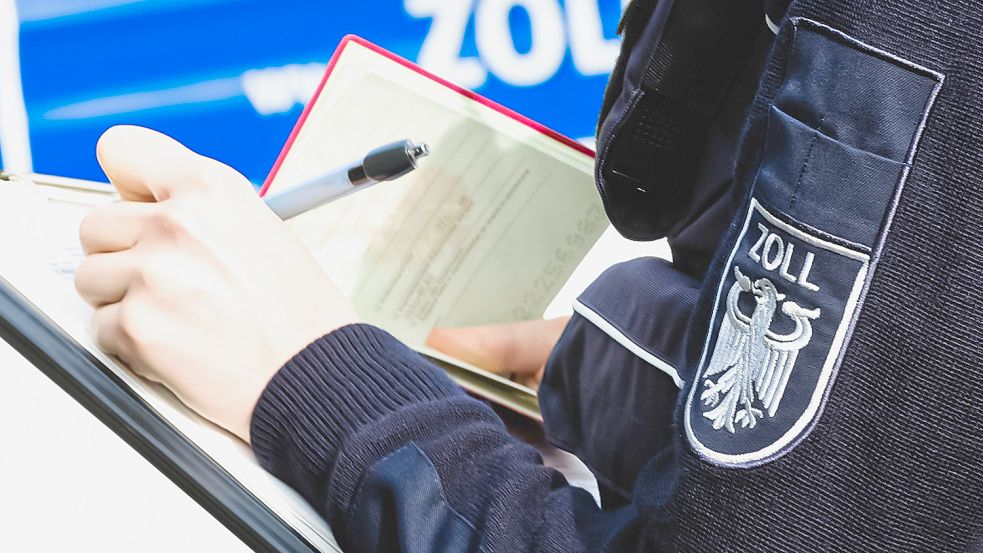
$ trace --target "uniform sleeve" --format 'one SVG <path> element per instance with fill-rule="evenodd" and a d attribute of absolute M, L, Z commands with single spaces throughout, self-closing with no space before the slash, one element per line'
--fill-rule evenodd
<path fill-rule="evenodd" d="M 639 472 L 649 459 L 673 447 L 673 415 L 680 389 L 690 377 L 683 362 L 688 324 L 699 294 L 699 283 L 664 259 L 642 258 L 614 266 L 601 275 L 575 302 L 575 312 L 548 361 L 539 393 L 547 435 L 553 445 L 575 454 L 591 469 L 600 484 L 605 506 L 618 505 L 629 500 Z"/>
<path fill-rule="evenodd" d="M 263 466 L 301 493 L 328 520 L 345 551 L 433 552 L 546 552 L 631 551 L 640 548 L 639 517 L 631 507 L 602 513 L 587 492 L 567 485 L 561 474 L 543 466 L 537 452 L 510 436 L 490 408 L 464 394 L 441 371 L 383 331 L 363 324 L 339 329 L 309 346 L 283 367 L 266 388 L 254 411 L 251 429 L 252 447 Z"/>

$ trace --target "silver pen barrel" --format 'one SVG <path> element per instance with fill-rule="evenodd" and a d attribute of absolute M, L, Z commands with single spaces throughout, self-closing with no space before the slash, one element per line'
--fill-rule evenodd
<path fill-rule="evenodd" d="M 351 165 L 323 174 L 286 190 L 268 195 L 265 199 L 266 204 L 282 219 L 286 220 L 359 190 L 367 188 L 380 182 L 394 180 L 414 170 L 418 159 L 429 155 L 429 147 L 425 144 L 415 144 L 407 139 L 378 148 L 367 154 L 361 163 Z"/>
<path fill-rule="evenodd" d="M 352 170 L 359 166 L 353 167 L 349 166 L 324 174 L 280 192 L 274 193 L 266 196 L 265 203 L 281 219 L 286 220 L 346 195 L 361 187 L 353 185 L 349 176 Z"/>

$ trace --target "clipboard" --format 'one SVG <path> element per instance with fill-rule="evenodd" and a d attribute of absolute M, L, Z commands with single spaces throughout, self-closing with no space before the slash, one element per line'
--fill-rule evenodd
<path fill-rule="evenodd" d="M 324 551 L 315 546 L 196 444 L 165 419 L 110 369 L 31 302 L 0 274 L 0 336 L 51 380 L 149 462 L 253 550 L 259 552 Z M 108 184 L 44 175 L 22 175 L 0 172 L 0 186 L 13 180 L 26 180 L 64 192 L 98 193 L 113 194 Z M 336 544 L 332 544 L 334 551 L 342 551 Z"/>

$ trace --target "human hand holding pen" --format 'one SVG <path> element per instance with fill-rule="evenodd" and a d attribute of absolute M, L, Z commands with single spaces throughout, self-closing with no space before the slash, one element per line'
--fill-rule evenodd
<path fill-rule="evenodd" d="M 200 414 L 248 441 L 251 412 L 267 383 L 285 362 L 316 338 L 358 319 L 353 309 L 301 243 L 255 193 L 248 181 L 228 166 L 199 155 L 160 133 L 137 127 L 115 127 L 104 133 L 97 148 L 100 164 L 125 201 L 93 210 L 82 223 L 79 237 L 87 257 L 76 274 L 76 287 L 82 297 L 96 309 L 92 327 L 99 347 L 124 361 L 134 372 L 165 385 Z"/>

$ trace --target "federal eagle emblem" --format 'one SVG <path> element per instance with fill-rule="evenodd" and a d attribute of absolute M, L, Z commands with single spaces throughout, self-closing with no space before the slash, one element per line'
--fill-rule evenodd
<path fill-rule="evenodd" d="M 775 417 L 799 353 L 813 339 L 812 321 L 819 318 L 821 309 L 806 310 L 793 301 L 785 301 L 786 295 L 778 293 L 774 284 L 767 277 L 752 281 L 735 266 L 736 281 L 728 293 L 725 314 L 721 323 L 715 348 L 704 376 L 703 391 L 699 397 L 705 406 L 703 416 L 710 420 L 715 430 L 725 429 L 734 434 L 739 424 L 740 428 L 754 428 L 763 416 Z M 770 330 L 780 302 L 782 313 L 792 319 L 796 327 L 789 334 L 779 335 Z M 739 300 L 743 293 L 753 293 L 756 305 L 750 317 L 740 311 Z"/>

